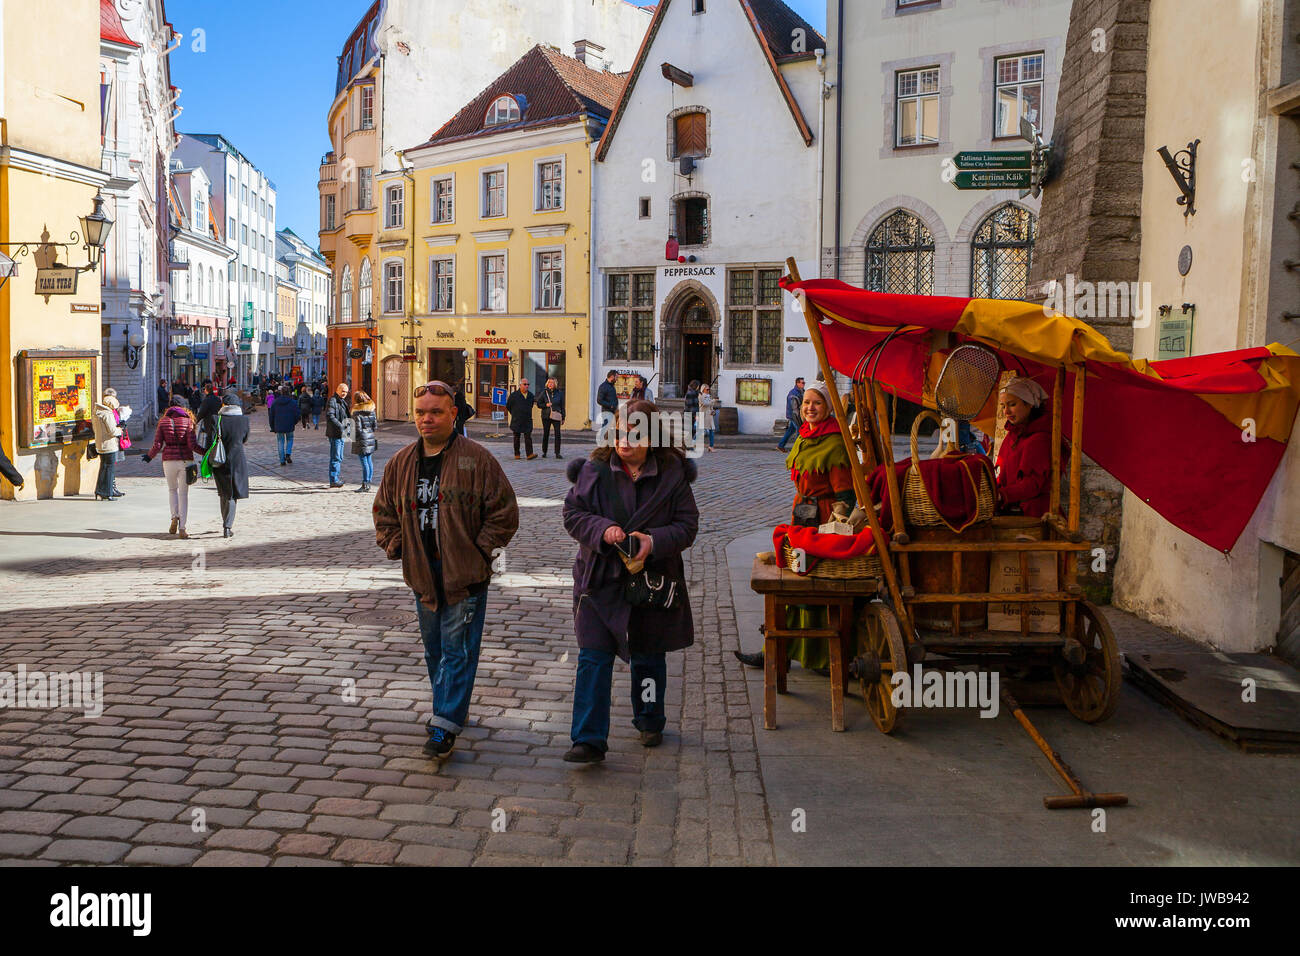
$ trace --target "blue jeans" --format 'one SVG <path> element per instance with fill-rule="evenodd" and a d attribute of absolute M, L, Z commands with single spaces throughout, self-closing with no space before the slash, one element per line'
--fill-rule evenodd
<path fill-rule="evenodd" d="M 432 724 L 454 734 L 461 734 L 468 713 L 479 657 L 486 612 L 487 594 L 485 589 L 480 595 L 468 597 L 459 604 L 441 607 L 436 611 L 430 611 L 416 598 L 417 614 L 433 696 L 433 711 Z"/>
<path fill-rule="evenodd" d="M 584 647 L 579 654 L 575 685 L 571 737 L 574 743 L 586 743 L 606 752 L 610 718 L 612 675 L 614 653 Z M 664 653 L 631 655 L 631 697 L 635 727 L 640 731 L 662 732 L 666 724 L 664 697 L 666 689 L 666 657 Z"/>
<path fill-rule="evenodd" d="M 341 470 L 343 455 L 344 441 L 341 437 L 328 439 L 330 447 L 329 470 L 329 481 L 332 485 L 341 483 Z"/>
<path fill-rule="evenodd" d="M 797 434 L 799 427 L 797 423 L 789 419 L 785 432 L 778 444 L 783 450 L 791 438 Z"/>
<path fill-rule="evenodd" d="M 280 460 L 283 464 L 287 456 L 291 456 L 294 436 L 292 431 L 288 432 L 276 432 L 277 446 Z"/>
<path fill-rule="evenodd" d="M 311 417 L 313 425 L 316 429 L 319 427 L 320 412 L 313 412 Z"/>
<path fill-rule="evenodd" d="M 362 484 L 369 483 L 373 477 L 373 454 L 359 455 L 362 474 Z"/>

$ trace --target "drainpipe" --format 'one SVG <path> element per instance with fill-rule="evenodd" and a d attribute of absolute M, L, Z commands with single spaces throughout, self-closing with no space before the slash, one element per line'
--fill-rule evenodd
<path fill-rule="evenodd" d="M 824 183 L 825 145 L 824 141 L 825 121 L 825 102 L 831 91 L 830 85 L 825 81 L 827 66 L 825 59 L 826 53 L 825 49 L 817 49 L 815 53 L 817 60 L 817 69 L 820 78 L 818 82 L 819 92 L 817 181 L 816 249 L 818 258 L 816 275 L 821 276 L 823 269 L 821 256 L 824 226 Z"/>
<path fill-rule="evenodd" d="M 835 204 L 834 261 L 834 278 L 841 279 L 841 248 L 840 244 L 841 230 L 842 160 L 843 100 L 844 40 L 845 36 L 844 13 L 844 0 L 838 0 L 836 27 L 838 31 L 836 97 Z"/>

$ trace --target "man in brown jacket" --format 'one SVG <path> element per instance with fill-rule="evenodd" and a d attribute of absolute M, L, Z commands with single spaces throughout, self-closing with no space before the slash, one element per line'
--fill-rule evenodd
<path fill-rule="evenodd" d="M 404 579 L 415 593 L 418 618 L 433 695 L 433 717 L 429 724 L 425 753 L 440 759 L 448 757 L 467 717 L 479 656 L 492 562 L 518 530 L 518 508 L 514 491 L 498 462 L 488 451 L 470 439 L 455 433 L 456 409 L 454 389 L 437 380 L 415 389 L 415 419 L 420 439 L 398 452 L 387 464 L 372 508 L 377 542 L 391 560 L 401 560 Z"/>

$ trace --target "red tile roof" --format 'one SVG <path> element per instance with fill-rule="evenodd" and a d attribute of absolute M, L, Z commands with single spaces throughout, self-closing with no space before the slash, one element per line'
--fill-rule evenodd
<path fill-rule="evenodd" d="M 779 60 L 809 56 L 817 49 L 826 47 L 826 39 L 801 16 L 780 0 L 744 0 L 761 30 L 764 39 L 775 58 Z M 796 52 L 794 48 L 795 30 L 802 30 L 804 39 L 802 51 Z"/>
<path fill-rule="evenodd" d="M 433 145 L 522 128 L 533 128 L 574 118 L 585 112 L 607 119 L 617 103 L 625 81 L 625 76 L 593 69 L 551 47 L 539 44 L 533 47 L 421 145 Z M 519 122 L 485 128 L 486 115 L 493 102 L 504 94 L 525 98 Z"/>
<path fill-rule="evenodd" d="M 101 39 L 129 46 L 137 47 L 140 46 L 127 35 L 113 0 L 100 0 L 101 34 Z"/>

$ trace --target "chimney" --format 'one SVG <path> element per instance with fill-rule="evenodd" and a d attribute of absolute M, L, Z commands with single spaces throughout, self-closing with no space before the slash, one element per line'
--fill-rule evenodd
<path fill-rule="evenodd" d="M 604 65 L 604 59 L 602 55 L 605 51 L 604 47 L 590 40 L 583 39 L 574 42 L 574 57 L 589 68 L 595 70 L 601 70 Z"/>

